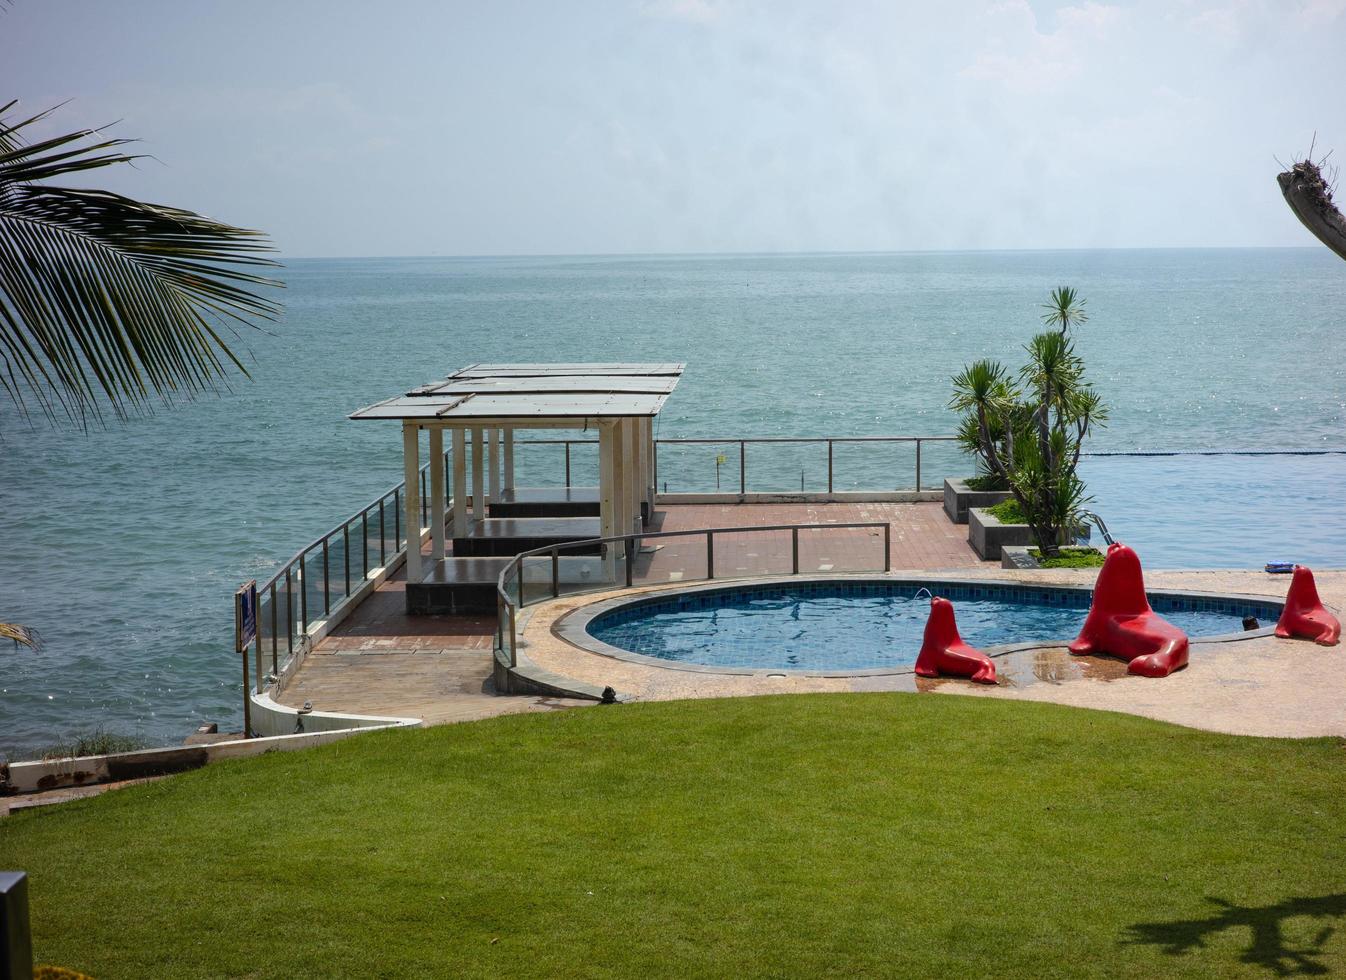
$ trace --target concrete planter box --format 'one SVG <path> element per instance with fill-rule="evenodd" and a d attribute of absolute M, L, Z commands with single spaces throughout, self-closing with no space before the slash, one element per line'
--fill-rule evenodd
<path fill-rule="evenodd" d="M 944 509 L 949 519 L 956 524 L 965 524 L 969 522 L 968 512 L 972 508 L 983 508 L 990 507 L 1002 502 L 1011 496 L 1010 491 L 974 491 L 969 488 L 965 480 L 959 479 L 945 479 L 943 493 Z"/>
<path fill-rule="evenodd" d="M 973 507 L 968 510 L 968 541 L 982 560 L 1001 561 L 1002 549 L 1007 545 L 1027 546 L 1035 543 L 1031 527 L 1026 524 L 1004 524 L 983 508 Z"/>
<path fill-rule="evenodd" d="M 1038 570 L 1043 567 L 1038 559 L 1033 557 L 1029 552 L 1035 549 L 1036 545 L 1028 546 L 1002 545 L 1001 567 L 1006 569 L 1029 570 Z M 1080 543 L 1087 543 L 1087 536 L 1085 541 Z"/>
<path fill-rule="evenodd" d="M 1026 524 L 1003 524 L 984 508 L 970 508 L 968 522 L 969 530 L 968 541 L 983 560 L 1002 561 L 1003 549 L 1009 546 L 1036 546 L 1031 527 Z M 1074 536 L 1062 531 L 1060 543 L 1066 545 L 1074 543 L 1085 544 L 1090 541 L 1090 529 L 1086 526 L 1076 527 Z"/>

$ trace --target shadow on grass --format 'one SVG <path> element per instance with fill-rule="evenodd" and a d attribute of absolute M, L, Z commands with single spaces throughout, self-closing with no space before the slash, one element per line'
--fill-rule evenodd
<path fill-rule="evenodd" d="M 1249 907 L 1239 906 L 1218 898 L 1207 898 L 1220 910 L 1207 918 L 1153 923 L 1140 923 L 1128 927 L 1124 942 L 1131 945 L 1148 944 L 1160 946 L 1169 955 L 1182 955 L 1194 949 L 1204 948 L 1208 937 L 1231 928 L 1247 928 L 1251 933 L 1251 943 L 1239 959 L 1244 963 L 1262 967 L 1280 976 L 1325 975 L 1336 971 L 1321 961 L 1325 944 L 1334 931 L 1332 924 L 1325 924 L 1305 948 L 1290 948 L 1282 932 L 1285 920 L 1300 917 L 1315 919 L 1336 919 L 1346 915 L 1346 894 L 1333 894 L 1314 898 L 1291 898 L 1272 905 Z"/>

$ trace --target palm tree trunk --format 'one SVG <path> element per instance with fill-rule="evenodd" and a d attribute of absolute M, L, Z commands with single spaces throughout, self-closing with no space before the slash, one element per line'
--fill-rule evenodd
<path fill-rule="evenodd" d="M 1277 178 L 1287 204 L 1303 224 L 1325 245 L 1340 257 L 1346 260 L 1346 219 L 1332 201 L 1331 193 L 1318 165 L 1306 160 L 1295 164 L 1291 170 L 1280 173 Z"/>

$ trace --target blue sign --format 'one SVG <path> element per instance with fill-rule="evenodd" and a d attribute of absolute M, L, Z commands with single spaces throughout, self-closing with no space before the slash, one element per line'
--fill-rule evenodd
<path fill-rule="evenodd" d="M 236 594 L 236 652 L 244 653 L 257 636 L 257 586 L 254 579 L 240 587 Z"/>

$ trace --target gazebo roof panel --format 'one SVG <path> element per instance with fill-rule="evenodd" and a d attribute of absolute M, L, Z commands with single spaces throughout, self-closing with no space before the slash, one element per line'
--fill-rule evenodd
<path fill-rule="evenodd" d="M 561 363 L 521 363 L 473 364 L 453 374 L 449 378 L 509 378 L 567 376 L 635 376 L 639 377 L 662 376 L 679 377 L 683 372 L 686 364 L 678 362 L 651 362 L 643 363 L 621 362 L 565 362 Z"/>
<path fill-rule="evenodd" d="M 639 364 L 631 363 L 474 365 L 443 380 L 433 382 L 361 409 L 349 416 L 353 419 L 400 419 L 410 421 L 462 421 L 487 418 L 504 424 L 515 418 L 522 427 L 530 420 L 560 421 L 593 418 L 647 417 L 657 415 L 678 382 L 683 366 L 678 362 Z"/>
<path fill-rule="evenodd" d="M 408 395 L 421 396 L 434 396 L 448 394 L 534 394 L 557 395 L 566 393 L 589 394 L 597 393 L 632 394 L 670 394 L 677 385 L 677 377 L 619 376 L 566 376 L 527 377 L 451 378 L 445 381 L 428 384 L 412 390 Z"/>

